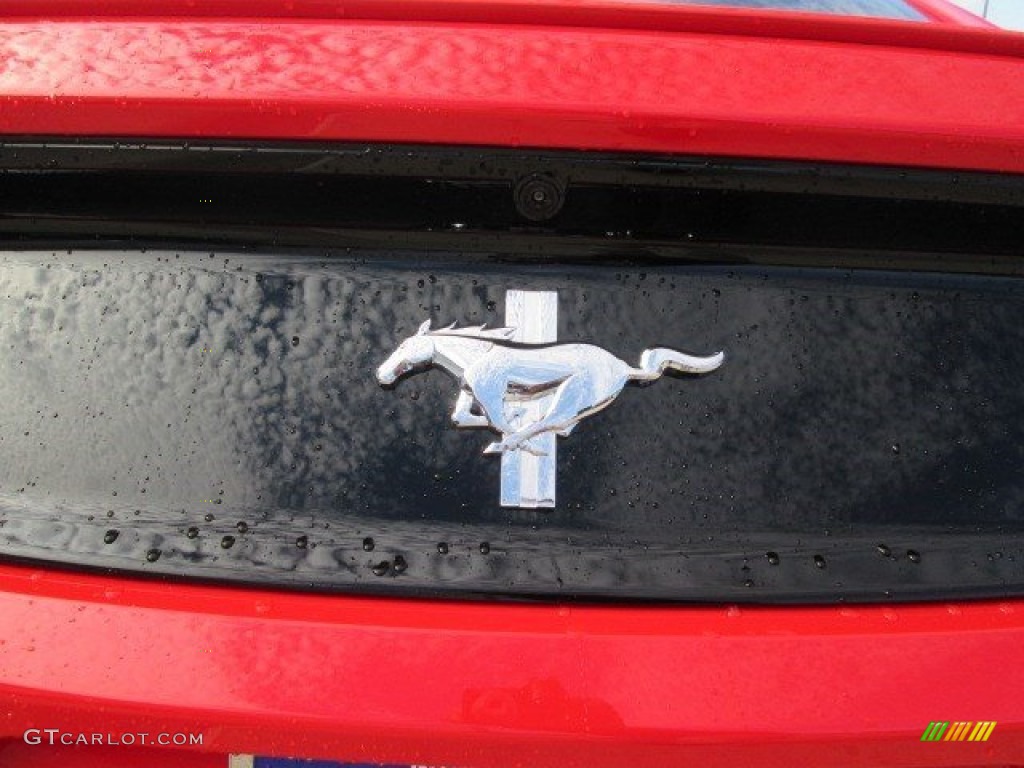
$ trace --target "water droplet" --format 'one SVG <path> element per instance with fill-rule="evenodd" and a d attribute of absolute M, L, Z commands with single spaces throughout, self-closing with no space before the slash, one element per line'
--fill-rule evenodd
<path fill-rule="evenodd" d="M 147 562 L 156 562 L 160 558 L 161 554 L 161 550 L 155 548 L 147 551 L 146 558 Z"/>
<path fill-rule="evenodd" d="M 389 572 L 390 568 L 390 563 L 387 561 L 382 561 L 372 566 L 371 571 L 377 576 L 384 576 Z"/>
<path fill-rule="evenodd" d="M 368 551 L 374 551 L 375 543 L 372 537 L 365 537 L 362 542 L 362 546 L 363 550 Z"/>
<path fill-rule="evenodd" d="M 103 539 L 105 544 L 111 544 L 115 542 L 119 536 L 119 531 L 112 529 L 105 532 Z"/>
<path fill-rule="evenodd" d="M 243 521 L 239 521 L 236 525 L 237 532 L 244 534 L 248 531 L 248 527 L 247 523 Z"/>
<path fill-rule="evenodd" d="M 826 561 L 824 557 L 820 555 L 814 555 L 814 563 L 817 568 L 822 569 L 826 568 Z"/>
<path fill-rule="evenodd" d="M 199 533 L 199 529 L 197 527 L 193 526 L 187 529 L 186 534 L 189 539 L 194 539 L 198 537 Z"/>
<path fill-rule="evenodd" d="M 234 545 L 235 541 L 235 537 L 228 535 L 224 535 L 221 540 L 221 547 L 224 549 L 229 549 Z"/>
<path fill-rule="evenodd" d="M 400 574 L 407 570 L 408 566 L 407 562 L 404 557 L 400 555 L 396 555 L 393 562 L 393 566 L 396 574 Z"/>
<path fill-rule="evenodd" d="M 307 548 L 308 542 L 308 538 L 306 535 L 302 535 L 296 538 L 295 544 L 297 548 L 303 549 Z"/>
<path fill-rule="evenodd" d="M 212 522 L 215 518 L 215 517 L 212 513 L 208 513 L 204 516 L 204 520 L 207 522 Z"/>
<path fill-rule="evenodd" d="M 444 542 L 440 542 L 437 546 L 437 550 L 439 554 L 444 555 L 448 554 L 449 550 L 448 544 Z"/>
<path fill-rule="evenodd" d="M 921 555 L 917 551 L 913 550 L 907 550 L 907 556 L 910 561 L 914 563 L 919 563 L 921 559 Z"/>
<path fill-rule="evenodd" d="M 299 336 L 293 336 L 291 339 L 291 346 L 296 347 L 300 344 L 300 340 Z"/>
<path fill-rule="evenodd" d="M 893 445 L 892 443 L 891 449 L 893 454 L 899 454 L 900 452 L 900 446 L 898 443 L 894 443 Z"/>
<path fill-rule="evenodd" d="M 744 582 L 744 586 L 748 588 L 752 588 L 754 585 L 754 581 L 751 579 L 746 579 Z"/>
<path fill-rule="evenodd" d="M 488 542 L 482 542 L 479 546 L 480 553 L 485 555 L 490 553 L 490 546 Z"/>
<path fill-rule="evenodd" d="M 778 565 L 780 561 L 779 555 L 775 552 L 770 551 L 766 553 L 766 557 L 770 565 Z"/>
<path fill-rule="evenodd" d="M 891 551 L 889 547 L 881 543 L 877 545 L 876 549 L 879 554 L 884 557 L 891 557 Z"/>

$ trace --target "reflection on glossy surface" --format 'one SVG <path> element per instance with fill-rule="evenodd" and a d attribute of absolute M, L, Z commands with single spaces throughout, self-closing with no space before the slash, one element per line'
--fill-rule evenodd
<path fill-rule="evenodd" d="M 924 18 L 918 11 L 902 0 L 660 0 L 664 2 L 674 4 L 779 9 L 806 12 L 829 13 L 845 15 L 921 20 Z"/>
<path fill-rule="evenodd" d="M 486 689 L 468 687 L 463 693 L 462 721 L 476 725 L 537 731 L 568 732 L 575 723 L 584 722 L 591 728 L 608 734 L 626 730 L 623 720 L 606 701 L 570 696 L 557 678 L 534 678 L 521 688 L 494 687 Z"/>
<path fill-rule="evenodd" d="M 509 265 L 438 255 L 428 264 L 395 253 L 322 260 L 232 253 L 7 253 L 0 261 L 0 548 L 8 554 L 167 573 L 376 589 L 746 599 L 927 595 L 940 584 L 968 591 L 1018 588 L 1024 454 L 1024 332 L 1019 328 L 1020 289 L 1014 280 L 801 271 L 670 267 L 631 269 Z M 452 384 L 439 372 L 427 372 L 384 392 L 367 373 L 428 315 L 438 323 L 501 325 L 502 299 L 508 287 L 560 291 L 560 341 L 598 339 L 617 357 L 628 359 L 646 346 L 730 350 L 730 375 L 662 380 L 656 394 L 625 390 L 614 407 L 580 423 L 559 454 L 559 508 L 546 513 L 501 509 L 496 498 L 499 468 L 448 423 Z"/>

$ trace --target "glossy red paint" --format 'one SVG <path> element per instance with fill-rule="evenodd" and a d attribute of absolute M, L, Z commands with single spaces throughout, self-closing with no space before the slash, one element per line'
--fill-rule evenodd
<path fill-rule="evenodd" d="M 719 24 L 716 32 L 535 26 L 507 23 L 278 20 L 170 20 L 166 19 L 27 21 L 0 23 L 0 134 L 386 141 L 642 151 L 854 162 L 1024 172 L 1024 36 L 937 24 L 773 16 L 759 35 L 723 32 L 740 14 L 711 15 L 705 10 L 673 15 L 679 24 Z M 793 37 L 775 37 L 798 21 Z M 823 40 L 806 40 L 815 30 Z"/>
<path fill-rule="evenodd" d="M 15 744 L 27 726 L 106 732 L 202 730 L 205 750 L 475 766 L 743 765 L 788 766 L 804 760 L 818 762 L 827 748 L 830 766 L 1005 765 L 1024 755 L 1024 602 L 816 608 L 654 607 L 642 608 L 505 605 L 350 598 L 163 583 L 0 566 L 0 714 L 0 738 L 8 737 L 8 756 L 26 752 Z M 997 720 L 999 724 L 988 743 L 921 743 L 922 730 L 935 719 Z"/>
<path fill-rule="evenodd" d="M 229 768 L 227 755 L 192 751 L 185 753 L 171 749 L 108 747 L 98 746 L 85 747 L 45 746 L 25 744 L 20 738 L 0 743 L 0 764 L 7 768 Z"/>
<path fill-rule="evenodd" d="M 20 744 L 26 726 L 105 732 L 202 730 L 205 750 L 475 766 L 775 765 L 828 761 L 833 766 L 996 765 L 1019 761 L 1024 749 L 1024 602 L 816 608 L 659 608 L 473 604 L 332 597 L 173 584 L 3 565 L 0 569 L 0 740 L 0 766 L 55 765 L 70 754 Z M 96 0 L 84 20 L 76 0 L 30 0 L 5 9 L 0 29 L 0 134 L 395 141 L 578 148 L 862 162 L 1024 172 L 1024 38 L 976 28 L 939 0 L 913 0 L 940 24 L 918 24 L 618 3 L 499 0 L 297 1 Z M 936 719 L 997 720 L 998 728 L 985 744 L 919 742 L 924 726 Z M 124 752 L 77 750 L 82 765 L 118 766 Z"/>

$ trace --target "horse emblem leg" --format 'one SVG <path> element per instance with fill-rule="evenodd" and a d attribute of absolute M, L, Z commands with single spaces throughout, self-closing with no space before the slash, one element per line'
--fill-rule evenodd
<path fill-rule="evenodd" d="M 489 444 L 484 452 L 490 454 L 522 449 L 537 455 L 545 455 L 531 446 L 529 441 L 541 434 L 551 432 L 564 436 L 569 434 L 578 422 L 586 415 L 599 408 L 591 408 L 588 402 L 591 389 L 586 376 L 574 375 L 562 382 L 553 392 L 550 405 L 542 417 L 521 427 L 510 433 L 504 433 L 502 441 Z"/>
<path fill-rule="evenodd" d="M 458 427 L 468 428 L 485 427 L 489 427 L 490 423 L 487 417 L 481 414 L 473 413 L 473 408 L 477 403 L 471 392 L 464 390 L 460 390 L 451 418 L 454 425 Z"/>

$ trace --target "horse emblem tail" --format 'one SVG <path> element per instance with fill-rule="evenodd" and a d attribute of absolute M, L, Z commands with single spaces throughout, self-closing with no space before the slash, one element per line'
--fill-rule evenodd
<path fill-rule="evenodd" d="M 653 381 L 661 377 L 668 368 L 686 373 L 697 374 L 707 373 L 718 368 L 724 360 L 724 352 L 719 352 L 711 356 L 703 357 L 690 355 L 667 348 L 651 348 L 642 352 L 639 368 L 632 369 L 629 379 L 639 381 Z"/>

